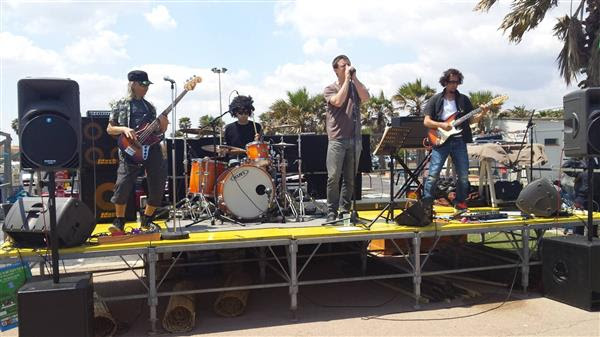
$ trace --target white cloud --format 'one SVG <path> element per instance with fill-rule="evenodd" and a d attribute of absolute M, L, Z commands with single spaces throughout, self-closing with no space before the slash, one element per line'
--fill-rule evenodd
<path fill-rule="evenodd" d="M 321 44 L 318 38 L 310 38 L 303 44 L 303 52 L 308 55 L 330 55 L 340 51 L 340 47 L 339 47 L 336 39 L 332 38 L 328 38 Z"/>
<path fill-rule="evenodd" d="M 167 8 L 163 5 L 159 5 L 152 9 L 152 11 L 144 14 L 146 19 L 155 29 L 162 30 L 174 29 L 177 25 L 176 21 L 172 18 Z"/>
<path fill-rule="evenodd" d="M 127 35 L 120 35 L 114 32 L 105 30 L 97 33 L 97 35 L 90 38 L 82 38 L 72 44 L 67 46 L 64 52 L 66 57 L 73 62 L 86 65 L 97 63 L 114 63 L 121 59 L 127 59 L 128 55 L 125 47 L 127 39 Z"/>

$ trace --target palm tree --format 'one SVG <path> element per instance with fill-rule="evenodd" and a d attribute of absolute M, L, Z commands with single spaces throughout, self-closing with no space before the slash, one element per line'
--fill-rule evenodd
<path fill-rule="evenodd" d="M 427 100 L 435 94 L 435 90 L 427 85 L 423 86 L 420 78 L 417 78 L 415 82 L 411 82 L 405 83 L 400 87 L 392 98 L 395 101 L 399 104 L 401 109 L 409 110 L 410 114 L 420 116 Z"/>
<path fill-rule="evenodd" d="M 540 118 L 559 119 L 563 119 L 564 117 L 564 111 L 561 107 L 556 109 L 550 109 L 542 110 L 538 112 Z"/>
<path fill-rule="evenodd" d="M 276 100 L 270 107 L 267 113 L 260 115 L 260 119 L 263 124 L 266 133 L 273 133 L 277 128 L 277 126 L 286 125 L 291 125 L 291 129 L 298 132 L 325 132 L 325 121 L 326 103 L 323 95 L 310 95 L 305 87 L 292 92 L 286 91 L 287 100 L 281 99 Z"/>
<path fill-rule="evenodd" d="M 528 118 L 533 114 L 535 114 L 535 109 L 527 109 L 524 104 L 520 106 L 516 106 L 511 109 L 508 109 L 503 111 L 498 114 L 498 118 L 517 118 L 521 119 L 524 118 Z"/>
<path fill-rule="evenodd" d="M 586 76 L 586 78 L 578 83 L 579 88 L 595 87 L 600 86 L 600 0 L 580 0 L 577 8 L 571 15 L 567 15 L 557 18 L 557 22 L 554 27 L 554 35 L 565 44 L 557 57 L 559 71 L 568 86 L 579 76 Z M 508 36 L 509 41 L 519 43 L 526 32 L 536 27 L 544 18 L 547 12 L 558 5 L 558 0 L 513 0 L 510 11 L 504 18 L 499 28 L 510 32 Z M 486 12 L 499 0 L 480 0 L 473 10 Z"/>
<path fill-rule="evenodd" d="M 186 117 L 183 117 L 179 119 L 178 125 L 178 129 L 175 133 L 175 137 L 179 137 L 183 136 L 183 133 L 179 130 L 183 129 L 187 129 L 191 128 L 192 124 L 190 118 Z"/>
<path fill-rule="evenodd" d="M 479 133 L 485 133 L 490 131 L 492 127 L 492 123 L 494 119 L 501 109 L 501 105 L 495 105 L 490 108 L 490 112 L 481 119 L 478 123 L 477 127 Z M 490 91 L 486 90 L 481 91 L 469 92 L 469 97 L 472 104 L 475 109 L 482 105 L 488 103 L 491 99 L 499 95 L 494 94 Z"/>
<path fill-rule="evenodd" d="M 18 135 L 19 131 L 19 120 L 20 119 L 16 118 L 12 120 L 11 125 L 11 127 Z"/>
<path fill-rule="evenodd" d="M 210 124 L 214 121 L 215 117 L 214 117 L 210 115 L 204 115 L 200 117 L 199 122 L 199 128 L 202 128 Z M 222 128 L 225 124 L 223 120 L 221 118 L 216 124 L 217 129 Z"/>

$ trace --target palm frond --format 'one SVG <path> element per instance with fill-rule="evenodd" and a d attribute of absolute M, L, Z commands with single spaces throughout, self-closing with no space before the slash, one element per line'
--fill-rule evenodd
<path fill-rule="evenodd" d="M 480 0 L 474 8 L 473 10 L 476 11 L 484 12 L 488 12 L 491 7 L 496 3 L 499 1 L 497 0 Z"/>
<path fill-rule="evenodd" d="M 504 18 L 499 28 L 505 32 L 510 31 L 508 39 L 512 42 L 519 43 L 526 32 L 536 27 L 544 18 L 547 11 L 553 7 L 558 6 L 558 0 L 515 0 L 511 6 L 511 11 Z"/>
<path fill-rule="evenodd" d="M 584 83 L 583 87 L 600 87 L 600 31 L 598 31 L 594 40 L 591 46 L 591 48 L 587 66 L 586 68 L 587 78 Z"/>
<path fill-rule="evenodd" d="M 584 45 L 586 41 L 581 21 L 576 17 L 563 16 L 565 17 L 560 18 L 554 28 L 554 35 L 561 39 L 564 43 L 563 47 L 557 57 L 558 66 L 560 73 L 568 86 L 572 80 L 576 79 L 585 63 L 586 58 Z"/>

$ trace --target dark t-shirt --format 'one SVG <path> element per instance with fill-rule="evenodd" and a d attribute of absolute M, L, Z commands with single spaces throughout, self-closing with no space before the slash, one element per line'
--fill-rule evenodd
<path fill-rule="evenodd" d="M 136 130 L 139 126 L 145 122 L 150 122 L 149 118 L 147 115 L 149 111 L 148 107 L 143 100 L 132 99 L 131 102 L 131 109 L 129 123 L 129 127 Z"/>
<path fill-rule="evenodd" d="M 225 129 L 225 135 L 224 140 L 226 145 L 238 147 L 244 149 L 247 144 L 254 141 L 255 133 L 253 122 L 249 122 L 249 123 L 245 125 L 240 125 L 237 121 L 227 125 Z M 262 132 L 262 128 L 260 124 L 256 122 L 256 129 L 260 135 Z"/>

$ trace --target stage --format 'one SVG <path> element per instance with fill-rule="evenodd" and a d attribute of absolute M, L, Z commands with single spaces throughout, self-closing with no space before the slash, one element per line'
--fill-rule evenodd
<path fill-rule="evenodd" d="M 92 237 L 85 245 L 60 250 L 60 258 L 64 260 L 85 258 L 120 257 L 125 265 L 132 270 L 144 285 L 145 291 L 141 293 L 109 297 L 100 296 L 101 300 L 112 301 L 147 298 L 152 332 L 157 330 L 157 307 L 159 298 L 179 294 L 218 292 L 232 290 L 289 287 L 291 313 L 295 316 L 298 303 L 298 293 L 301 286 L 332 283 L 403 278 L 411 278 L 414 286 L 415 309 L 420 306 L 422 277 L 485 270 L 520 268 L 522 289 L 526 292 L 529 284 L 529 267 L 541 264 L 538 258 L 532 259 L 538 248 L 538 243 L 546 230 L 554 228 L 568 228 L 584 224 L 588 216 L 584 211 L 566 217 L 524 219 L 515 212 L 511 212 L 508 219 L 500 221 L 466 223 L 454 220 L 439 220 L 426 227 L 399 226 L 392 221 L 388 223 L 381 216 L 369 230 L 364 225 L 348 226 L 323 226 L 324 218 L 308 218 L 303 222 L 248 224 L 244 226 L 229 224 L 211 226 L 209 220 L 186 228 L 187 221 L 180 221 L 183 228 L 191 232 L 188 239 L 167 241 L 163 240 L 127 243 L 97 244 Z M 178 291 L 167 290 L 165 281 L 180 259 L 183 253 L 217 251 L 246 248 L 255 253 L 255 258 L 243 261 L 257 261 L 259 281 L 246 286 L 224 287 Z M 449 236 L 486 233 L 503 233 L 518 255 L 518 259 L 504 263 L 481 267 L 440 270 L 429 270 L 428 261 L 440 238 Z M 357 254 L 360 264 L 356 266 L 356 274 L 350 277 L 313 279 L 303 277 L 312 260 L 321 255 L 340 255 L 345 254 Z M 398 258 L 405 260 L 408 270 L 379 274 L 367 273 L 368 260 L 372 258 L 377 259 L 379 255 L 368 250 L 368 242 L 380 239 L 406 239 L 412 244 L 407 248 L 394 243 Z M 40 263 L 40 273 L 44 273 L 44 264 L 50 261 L 49 251 L 42 249 L 15 248 L 5 241 L 0 252 L 0 263 L 13 263 L 21 260 Z M 127 262 L 124 256 L 138 255 L 144 262 L 145 276 Z M 342 252 L 323 249 L 333 243 L 351 243 L 351 252 Z M 381 211 L 359 211 L 359 217 L 367 220 L 375 218 Z M 93 236 L 107 232 L 108 224 L 97 224 Z M 436 207 L 436 212 L 443 217 L 453 210 L 447 207 Z M 426 238 L 431 238 L 434 242 L 423 251 L 422 242 Z M 168 267 L 157 270 L 159 260 L 168 262 Z M 594 213 L 595 223 L 600 222 L 600 213 Z M 491 210 L 488 207 L 471 211 Z M 126 225 L 136 227 L 135 222 Z"/>

